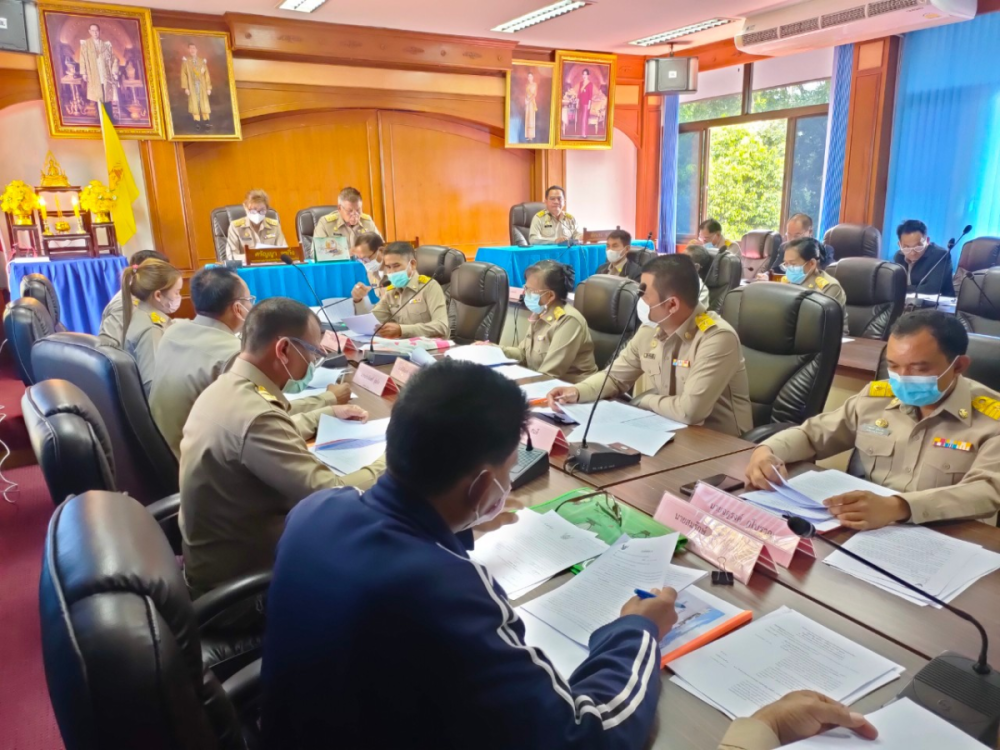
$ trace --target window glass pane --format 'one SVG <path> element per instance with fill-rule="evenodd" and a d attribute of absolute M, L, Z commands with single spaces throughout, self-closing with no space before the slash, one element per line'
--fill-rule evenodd
<path fill-rule="evenodd" d="M 683 237 L 692 236 L 697 233 L 701 169 L 700 164 L 700 132 L 680 133 L 678 140 L 677 193 L 677 235 Z"/>
<path fill-rule="evenodd" d="M 824 48 L 788 56 L 766 59 L 753 64 L 753 89 L 751 99 L 751 112 L 764 112 L 829 103 L 829 81 L 833 67 L 833 48 Z"/>
<path fill-rule="evenodd" d="M 756 229 L 779 229 L 782 206 L 787 120 L 777 119 L 710 129 L 710 160 L 708 170 L 708 195 L 707 216 L 718 220 L 722 223 L 724 236 L 733 241 L 739 241 L 746 232 Z"/>
<path fill-rule="evenodd" d="M 829 103 L 829 95 L 830 79 L 821 80 L 752 91 L 751 111 L 755 113 L 782 110 L 791 108 L 825 104 Z"/>
<path fill-rule="evenodd" d="M 744 66 L 740 65 L 706 72 L 698 76 L 698 92 L 680 96 L 680 122 L 684 123 L 737 115 L 741 114 L 742 93 Z"/>
<path fill-rule="evenodd" d="M 818 223 L 822 189 L 823 169 L 827 130 L 827 115 L 797 119 L 794 136 L 792 172 L 789 205 L 789 216 L 798 213 L 805 213 Z"/>

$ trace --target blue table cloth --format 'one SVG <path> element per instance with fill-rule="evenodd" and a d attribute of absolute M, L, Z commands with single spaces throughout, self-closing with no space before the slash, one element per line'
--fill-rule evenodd
<path fill-rule="evenodd" d="M 575 282 L 578 284 L 591 275 L 595 274 L 598 267 L 606 262 L 606 244 L 578 245 L 571 247 L 556 245 L 537 245 L 525 247 L 509 246 L 479 247 L 475 260 L 496 264 L 507 271 L 510 287 L 523 287 L 526 269 L 538 261 L 548 259 L 555 260 L 573 267 L 575 271 Z M 646 239 L 632 242 L 633 247 L 655 250 L 654 244 Z"/>
<path fill-rule="evenodd" d="M 8 269 L 11 299 L 19 299 L 21 280 L 29 274 L 38 273 L 50 279 L 56 291 L 61 306 L 61 322 L 70 331 L 95 334 L 99 332 L 103 309 L 120 288 L 121 275 L 128 262 L 123 256 L 107 256 L 99 258 L 89 258 L 18 261 L 10 262 Z"/>
<path fill-rule="evenodd" d="M 298 269 L 285 265 L 267 265 L 235 269 L 247 285 L 251 294 L 259 300 L 277 296 L 290 297 L 310 306 L 317 305 Z M 348 297 L 356 282 L 368 283 L 364 267 L 361 263 L 351 260 L 319 263 L 309 262 L 297 265 L 308 279 L 321 299 Z"/>

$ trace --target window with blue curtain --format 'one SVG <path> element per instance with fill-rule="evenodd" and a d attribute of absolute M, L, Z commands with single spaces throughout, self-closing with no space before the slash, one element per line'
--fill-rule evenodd
<path fill-rule="evenodd" d="M 973 227 L 971 236 L 1000 235 L 1000 66 L 992 60 L 1000 35 L 1000 13 L 991 13 L 966 22 L 911 33 L 904 35 L 897 94 L 884 229 L 883 255 L 889 257 L 895 252 L 895 227 L 906 218 L 924 220 L 932 240 L 943 246 L 968 223 Z M 955 260 L 961 248 L 954 249 Z"/>

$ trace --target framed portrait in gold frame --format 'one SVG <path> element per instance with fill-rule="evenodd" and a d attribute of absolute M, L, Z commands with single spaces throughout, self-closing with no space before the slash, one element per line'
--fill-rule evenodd
<path fill-rule="evenodd" d="M 556 144 L 557 148 L 576 149 L 610 149 L 612 144 L 617 59 L 615 55 L 558 51 L 555 60 L 557 85 L 555 103 L 557 109 Z"/>
<path fill-rule="evenodd" d="M 543 149 L 553 147 L 555 138 L 554 121 L 555 113 L 553 94 L 555 90 L 555 63 L 515 60 L 507 73 L 505 123 L 505 144 L 507 148 Z"/>
<path fill-rule="evenodd" d="M 155 28 L 154 34 L 165 121 L 168 139 L 176 141 L 221 141 L 241 139 L 241 127 L 238 109 L 236 86 L 228 34 L 224 32 Z"/>
<path fill-rule="evenodd" d="M 158 74 L 152 59 L 153 39 L 150 13 L 148 9 L 61 0 L 46 0 L 39 4 L 39 22 L 42 46 L 39 72 L 50 132 L 53 137 L 82 138 L 101 137 L 99 106 L 103 102 L 120 138 L 159 139 L 163 137 L 163 124 L 160 103 Z"/>

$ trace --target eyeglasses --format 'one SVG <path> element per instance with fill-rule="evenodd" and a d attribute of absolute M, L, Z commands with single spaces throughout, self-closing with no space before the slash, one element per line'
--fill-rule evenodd
<path fill-rule="evenodd" d="M 250 296 L 248 297 L 243 297 L 237 298 L 237 301 L 243 301 L 248 302 L 252 308 L 256 303 L 257 299 L 255 296 Z"/>
<path fill-rule="evenodd" d="M 285 337 L 294 345 L 298 345 L 305 349 L 308 353 L 312 355 L 312 364 L 318 364 L 328 358 L 328 355 L 325 351 L 301 339 L 294 337 Z"/>
<path fill-rule="evenodd" d="M 573 509 L 572 518 L 567 517 L 571 522 L 589 531 L 606 526 L 609 520 L 621 532 L 623 525 L 623 513 L 618 500 L 608 493 L 602 493 L 591 497 L 570 498 L 557 505 L 554 510 L 558 513 L 564 506 L 571 505 Z M 638 538 L 646 538 L 650 535 L 648 530 L 637 530 L 632 536 Z"/>

